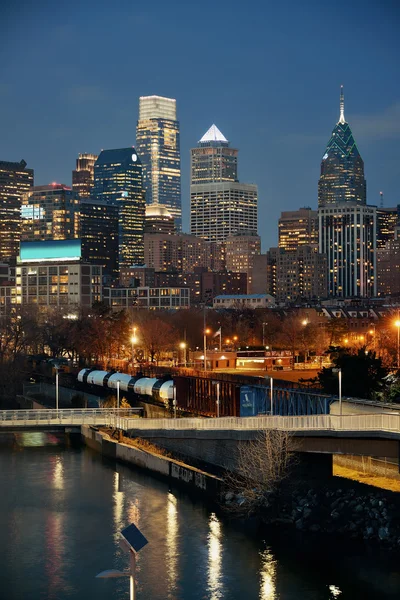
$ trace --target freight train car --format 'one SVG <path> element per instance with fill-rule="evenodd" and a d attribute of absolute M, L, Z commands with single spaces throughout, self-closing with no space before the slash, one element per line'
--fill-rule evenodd
<path fill-rule="evenodd" d="M 174 388 L 173 380 L 164 378 L 160 379 L 145 377 L 141 375 L 134 376 L 123 373 L 102 371 L 90 369 L 82 369 L 78 374 L 77 378 L 80 383 L 85 384 L 93 385 L 115 390 L 119 386 L 120 391 L 125 392 L 131 392 L 140 396 L 149 397 L 156 401 L 161 402 L 167 405 L 169 400 L 173 400 Z"/>

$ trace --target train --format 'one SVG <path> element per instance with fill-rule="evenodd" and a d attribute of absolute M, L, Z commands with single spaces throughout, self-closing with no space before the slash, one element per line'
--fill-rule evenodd
<path fill-rule="evenodd" d="M 110 389 L 116 390 L 118 386 L 121 392 L 132 392 L 140 396 L 149 396 L 157 401 L 167 405 L 170 400 L 173 400 L 174 394 L 174 383 L 171 378 L 167 379 L 162 377 L 162 379 L 146 377 L 142 375 L 133 376 L 128 374 L 117 372 L 102 371 L 90 369 L 82 369 L 78 374 L 77 378 L 80 383 L 99 386 Z"/>

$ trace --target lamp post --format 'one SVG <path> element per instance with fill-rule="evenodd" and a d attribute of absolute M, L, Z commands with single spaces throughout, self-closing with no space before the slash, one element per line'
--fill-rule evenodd
<path fill-rule="evenodd" d="M 339 412 L 341 417 L 342 415 L 342 372 L 341 368 L 335 368 L 331 370 L 333 371 L 332 372 L 338 373 L 338 378 L 339 396 Z"/>
<path fill-rule="evenodd" d="M 58 417 L 59 403 L 59 370 L 60 369 L 56 368 L 56 390 L 55 407 L 57 412 L 56 413 Z"/>
<path fill-rule="evenodd" d="M 263 322 L 262 325 L 262 344 L 264 347 L 265 343 L 265 329 L 264 329 L 267 324 L 268 326 L 268 323 L 267 322 Z"/>
<path fill-rule="evenodd" d="M 204 330 L 204 337 L 203 341 L 204 345 L 204 369 L 206 372 L 207 368 L 207 355 L 206 357 L 207 349 L 207 334 L 211 333 L 210 332 L 210 330 L 208 328 Z"/>
<path fill-rule="evenodd" d="M 216 384 L 216 404 L 217 414 L 217 418 L 219 418 L 220 414 L 220 384 L 218 381 Z"/>
<path fill-rule="evenodd" d="M 397 369 L 400 369 L 400 319 L 398 314 L 398 318 L 395 322 L 395 326 L 397 327 Z"/>
<path fill-rule="evenodd" d="M 273 379 L 274 378 L 270 377 L 270 396 L 271 412 L 271 416 L 273 416 Z"/>
<path fill-rule="evenodd" d="M 117 387 L 117 409 L 119 409 L 120 401 L 120 380 L 118 380 L 116 381 Z"/>
<path fill-rule="evenodd" d="M 180 347 L 183 351 L 183 359 L 184 367 L 186 367 L 187 358 L 186 351 L 187 346 L 185 342 L 181 342 L 180 345 Z"/>
<path fill-rule="evenodd" d="M 132 348 L 132 369 L 134 365 L 134 356 L 135 350 L 134 350 L 136 342 L 137 342 L 136 333 L 136 327 L 133 327 L 133 334 L 131 338 Z"/>

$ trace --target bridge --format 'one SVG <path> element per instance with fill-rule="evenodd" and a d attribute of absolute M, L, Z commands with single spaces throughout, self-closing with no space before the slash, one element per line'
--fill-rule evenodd
<path fill-rule="evenodd" d="M 110 408 L 98 409 L 69 409 L 9 410 L 0 411 L 0 431 L 6 429 L 40 428 L 59 427 L 78 427 L 82 425 L 103 426 L 113 426 L 115 419 L 127 418 L 132 424 L 143 412 L 142 408 L 120 409 Z"/>

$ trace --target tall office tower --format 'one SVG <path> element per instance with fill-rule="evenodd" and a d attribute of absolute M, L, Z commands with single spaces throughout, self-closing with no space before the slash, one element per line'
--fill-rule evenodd
<path fill-rule="evenodd" d="M 21 241 L 65 240 L 79 237 L 79 195 L 63 184 L 53 183 L 49 185 L 33 187 L 32 192 L 23 197 L 21 209 Z"/>
<path fill-rule="evenodd" d="M 177 231 L 181 231 L 181 179 L 180 156 L 180 135 L 179 122 L 176 118 L 176 100 L 157 96 L 149 96 L 139 98 L 139 118 L 136 131 L 136 149 L 141 161 L 143 169 L 143 179 L 146 192 L 146 203 L 165 206 L 175 219 Z"/>
<path fill-rule="evenodd" d="M 287 251 L 295 251 L 299 246 L 306 245 L 314 246 L 318 244 L 318 212 L 308 207 L 305 207 L 295 211 L 282 212 L 279 221 L 279 239 L 278 246 Z"/>
<path fill-rule="evenodd" d="M 134 147 L 110 150 L 103 150 L 96 161 L 94 171 L 94 179 L 93 198 L 118 207 L 119 211 L 118 239 L 118 259 L 119 267 L 129 267 L 135 264 L 142 264 L 144 259 L 143 235 L 145 218 L 145 193 L 143 187 L 142 166 Z"/>
<path fill-rule="evenodd" d="M 367 297 L 377 294 L 376 275 L 376 207 L 366 205 L 366 185 L 364 175 L 364 164 L 356 146 L 351 130 L 344 117 L 344 99 L 342 86 L 340 97 L 340 118 L 333 132 L 321 162 L 321 174 L 318 186 L 319 252 L 327 255 L 328 285 L 329 296 L 350 297 L 354 296 Z"/>
<path fill-rule="evenodd" d="M 154 205 L 146 205 L 145 222 L 144 233 L 164 233 L 171 234 L 176 233 L 175 223 L 174 219 L 166 207 L 165 206 L 152 204 Z"/>
<path fill-rule="evenodd" d="M 145 233 L 144 242 L 145 247 L 144 252 L 146 266 L 155 269 L 155 271 L 173 271 L 185 273 L 193 272 L 195 267 L 206 267 L 208 253 L 206 249 L 207 244 L 204 239 L 188 234 Z"/>
<path fill-rule="evenodd" d="M 262 254 L 254 256 L 253 263 L 253 268 L 251 286 L 251 293 L 256 294 L 260 293 L 263 294 L 267 293 L 275 297 L 277 292 L 277 265 L 279 254 L 285 251 L 276 247 L 268 250 L 266 254 Z"/>
<path fill-rule="evenodd" d="M 31 190 L 34 182 L 34 170 L 25 168 L 27 164 L 23 159 L 19 163 L 15 162 L 0 161 L 0 262 L 15 261 L 19 253 L 22 196 Z"/>
<path fill-rule="evenodd" d="M 400 296 L 400 227 L 396 229 L 394 239 L 387 241 L 383 247 L 377 249 L 377 267 L 378 289 L 378 296 L 384 296 L 391 295 L 396 296 Z"/>
<path fill-rule="evenodd" d="M 377 248 L 383 248 L 387 242 L 395 239 L 395 231 L 397 226 L 400 225 L 400 204 L 396 207 L 388 208 L 380 207 L 376 209 L 377 219 Z"/>
<path fill-rule="evenodd" d="M 327 295 L 327 259 L 325 255 L 318 253 L 315 246 L 309 246 L 303 245 L 292 251 L 281 250 L 277 256 L 277 262 L 276 273 L 277 277 L 276 288 L 277 286 L 276 295 L 278 301 L 283 302 L 315 298 L 325 298 Z"/>
<path fill-rule="evenodd" d="M 211 241 L 225 241 L 227 237 L 240 232 L 252 232 L 257 233 L 257 199 L 258 195 L 257 186 L 252 184 L 239 183 L 237 173 L 237 149 L 230 148 L 228 141 L 215 125 L 212 125 L 198 143 L 198 147 L 191 149 L 191 233 Z"/>
<path fill-rule="evenodd" d="M 103 276 L 110 281 L 118 278 L 119 271 L 118 266 L 118 207 L 107 203 L 89 199 L 82 199 L 80 205 L 80 233 L 82 252 L 82 259 L 89 264 L 100 265 L 104 268 L 102 270 Z"/>
<path fill-rule="evenodd" d="M 72 173 L 72 189 L 79 194 L 80 198 L 85 198 L 90 197 L 94 182 L 94 166 L 98 156 L 93 154 L 84 153 L 79 155 L 76 161 L 76 168 Z"/>
<path fill-rule="evenodd" d="M 239 233 L 227 238 L 225 242 L 226 256 L 226 269 L 229 271 L 241 273 L 246 273 L 248 284 L 247 293 L 250 293 L 252 285 L 252 276 L 254 260 L 255 256 L 259 255 L 261 251 L 261 239 L 256 233 L 248 234 L 243 234 Z"/>
<path fill-rule="evenodd" d="M 340 103 L 340 119 L 334 128 L 321 162 L 321 173 L 318 185 L 318 205 L 323 206 L 330 204 L 342 204 L 347 202 L 366 205 L 366 183 L 364 175 L 364 163 L 360 155 L 352 134 L 349 124 L 345 121 L 344 112 L 344 99 L 343 86 L 341 86 Z"/>

